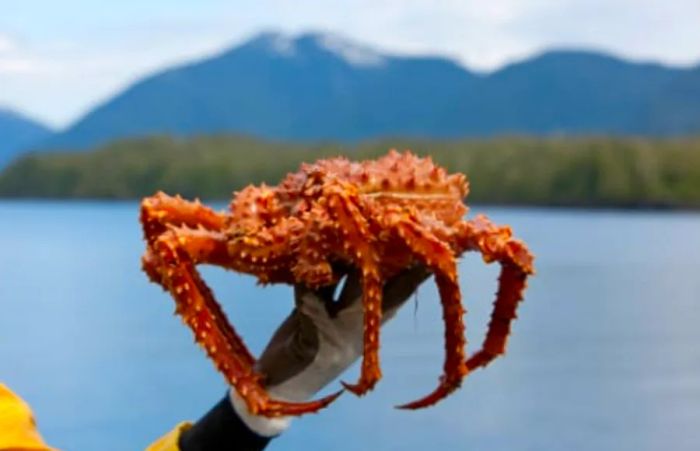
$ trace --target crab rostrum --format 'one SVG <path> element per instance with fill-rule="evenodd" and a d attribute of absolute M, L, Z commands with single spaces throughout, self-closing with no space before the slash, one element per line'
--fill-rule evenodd
<path fill-rule="evenodd" d="M 195 338 L 254 414 L 269 416 L 298 415 L 316 411 L 332 402 L 341 392 L 314 401 L 294 403 L 269 398 L 264 386 L 264 376 L 255 370 L 255 358 L 237 334 L 196 269 L 197 264 L 209 264 L 256 276 L 261 283 L 302 284 L 316 289 L 336 283 L 345 274 L 336 268 L 354 268 L 361 274 L 364 316 L 363 357 L 359 381 L 344 387 L 360 396 L 373 388 L 381 376 L 378 353 L 383 283 L 412 265 L 423 265 L 434 274 L 442 305 L 445 328 L 445 356 L 443 372 L 436 389 L 424 398 L 399 407 L 414 409 L 432 405 L 455 390 L 469 371 L 484 366 L 504 352 L 510 327 L 525 288 L 527 276 L 533 273 L 533 257 L 523 242 L 513 238 L 510 227 L 493 225 L 484 215 L 467 221 L 464 200 L 469 188 L 464 174 L 450 174 L 427 158 L 392 151 L 377 160 L 354 162 L 339 157 L 302 165 L 298 172 L 289 174 L 278 186 L 249 186 L 234 195 L 229 212 L 217 212 L 196 201 L 192 202 L 160 193 L 142 200 L 141 219 L 147 244 L 142 266 L 152 280 L 166 288 L 176 301 L 176 311 L 193 331 Z M 480 251 L 485 262 L 498 262 L 501 266 L 498 289 L 489 328 L 482 348 L 467 358 L 464 322 L 456 259 L 466 251 Z"/>

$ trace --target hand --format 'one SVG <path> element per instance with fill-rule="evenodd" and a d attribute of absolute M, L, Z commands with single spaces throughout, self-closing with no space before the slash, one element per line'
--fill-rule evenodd
<path fill-rule="evenodd" d="M 295 286 L 295 308 L 287 319 L 280 325 L 259 359 L 257 369 L 266 376 L 266 385 L 272 398 L 298 402 L 308 400 L 361 357 L 363 346 L 363 310 L 360 275 L 355 271 L 350 271 L 337 300 L 332 299 L 337 286 L 324 287 L 316 292 L 302 286 Z M 417 288 L 431 274 L 422 266 L 415 266 L 404 271 L 386 282 L 383 294 L 383 323 L 391 319 Z M 262 434 L 271 435 L 281 432 L 288 423 L 289 419 L 269 419 L 250 415 L 235 390 L 231 390 L 230 396 L 235 409 L 245 422 L 253 429 Z"/>

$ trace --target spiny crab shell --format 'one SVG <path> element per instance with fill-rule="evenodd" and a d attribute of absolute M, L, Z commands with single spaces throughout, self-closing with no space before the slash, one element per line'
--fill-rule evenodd
<path fill-rule="evenodd" d="M 365 240 L 369 233 L 375 245 L 380 247 L 375 256 L 381 263 L 381 271 L 387 278 L 410 265 L 413 259 L 410 252 L 392 252 L 402 245 L 385 225 L 396 214 L 408 214 L 432 229 L 449 228 L 463 218 L 468 209 L 462 200 L 468 193 L 468 184 L 463 174 L 448 175 L 444 169 L 434 164 L 429 158 L 421 159 L 409 153 L 401 154 L 392 150 L 387 156 L 375 161 L 352 162 L 344 158 L 321 160 L 313 164 L 302 164 L 300 171 L 289 175 L 276 187 L 250 185 L 233 196 L 225 232 L 229 238 L 229 253 L 242 259 L 239 271 L 256 275 L 262 283 L 304 283 L 314 288 L 331 283 L 340 275 L 331 272 L 330 263 L 334 260 L 352 263 L 358 259 L 357 252 L 362 252 L 363 243 L 353 243 L 353 239 Z M 367 219 L 360 234 L 343 227 L 343 216 L 334 216 L 328 209 L 338 207 L 346 197 L 361 200 L 357 206 Z M 329 185 L 334 185 L 330 191 L 340 191 L 336 197 L 328 195 Z M 251 244 L 259 251 L 247 252 Z"/>
<path fill-rule="evenodd" d="M 195 338 L 254 413 L 268 416 L 295 415 L 316 411 L 332 402 L 339 393 L 312 402 L 294 403 L 271 399 L 263 387 L 263 376 L 254 371 L 255 359 L 228 321 L 196 269 L 196 264 L 212 264 L 256 276 L 263 283 L 302 284 L 316 289 L 336 282 L 344 274 L 336 268 L 355 267 L 362 275 L 364 316 L 364 344 L 361 376 L 357 384 L 343 384 L 358 396 L 372 389 L 381 376 L 378 356 L 382 293 L 386 281 L 409 267 L 422 264 L 434 274 L 440 295 L 445 323 L 445 365 L 437 389 L 424 398 L 401 407 L 414 409 L 432 405 L 456 389 L 470 370 L 484 366 L 504 352 L 512 321 L 526 285 L 526 277 L 533 273 L 533 257 L 523 242 L 513 238 L 509 227 L 493 225 L 484 215 L 466 221 L 467 208 L 463 201 L 469 190 L 464 174 L 451 174 L 428 158 L 392 151 L 377 160 L 352 162 L 344 158 L 333 158 L 302 165 L 299 171 L 288 175 L 278 186 L 248 186 L 235 195 L 228 212 L 216 212 L 199 203 L 159 193 L 142 201 L 141 218 L 148 247 L 143 260 L 146 273 L 173 295 L 178 312 L 195 333 Z M 486 262 L 498 261 L 502 268 L 492 317 L 483 347 L 467 359 L 461 295 L 457 277 L 456 258 L 466 251 L 479 251 Z"/>

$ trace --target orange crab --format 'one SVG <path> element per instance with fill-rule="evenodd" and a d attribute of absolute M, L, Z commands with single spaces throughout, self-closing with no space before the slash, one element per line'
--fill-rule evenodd
<path fill-rule="evenodd" d="M 465 221 L 468 184 L 463 174 L 449 174 L 429 159 L 394 151 L 374 161 L 353 162 L 339 157 L 302 165 L 300 171 L 288 175 L 277 187 L 249 186 L 236 194 L 227 213 L 217 212 L 199 203 L 160 193 L 142 200 L 141 219 L 147 244 L 142 266 L 152 280 L 165 288 L 175 299 L 177 311 L 194 333 L 196 339 L 253 413 L 267 416 L 296 415 L 313 412 L 331 403 L 342 391 L 311 402 L 293 403 L 270 399 L 263 385 L 264 377 L 254 369 L 256 360 L 231 325 L 194 266 L 207 263 L 256 276 L 261 283 L 303 284 L 315 288 L 336 283 L 343 274 L 337 267 L 351 265 L 362 273 L 364 320 L 364 346 L 360 380 L 355 384 L 344 384 L 345 388 L 360 396 L 373 388 L 381 376 L 378 354 L 383 282 L 414 264 L 425 265 L 434 275 L 441 299 L 445 328 L 445 357 L 443 374 L 436 389 L 426 397 L 400 407 L 414 409 L 432 405 L 455 390 L 469 371 L 485 365 L 504 352 L 511 325 L 526 285 L 526 277 L 533 273 L 533 257 L 525 245 L 512 237 L 510 227 L 493 225 L 484 215 Z M 456 258 L 466 251 L 479 251 L 486 262 L 498 261 L 502 265 L 493 313 L 482 349 L 466 359 L 466 342 Z"/>

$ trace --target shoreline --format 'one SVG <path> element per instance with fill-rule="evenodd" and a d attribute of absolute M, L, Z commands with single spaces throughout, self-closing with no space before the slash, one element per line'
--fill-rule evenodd
<path fill-rule="evenodd" d="M 694 213 L 700 213 L 700 206 L 675 205 L 658 203 L 620 204 L 585 204 L 543 203 L 520 203 L 466 202 L 470 212 L 483 208 L 490 209 L 494 208 L 515 209 L 544 210 L 548 211 L 567 210 L 582 212 L 631 212 Z M 0 205 L 7 204 L 73 204 L 77 205 L 84 204 L 138 204 L 142 198 L 91 197 L 19 197 L 0 197 Z M 231 199 L 199 199 L 206 204 L 226 208 Z"/>

